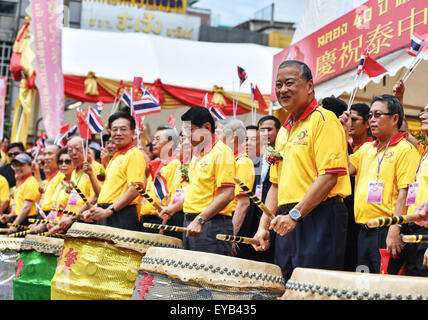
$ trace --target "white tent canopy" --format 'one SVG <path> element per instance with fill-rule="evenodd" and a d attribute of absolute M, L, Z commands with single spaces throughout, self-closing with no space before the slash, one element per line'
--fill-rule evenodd
<path fill-rule="evenodd" d="M 194 41 L 147 35 L 142 33 L 122 33 L 95 31 L 67 28 L 63 28 L 63 40 L 62 61 L 64 74 L 86 76 L 90 70 L 95 72 L 95 76 L 117 80 L 132 81 L 134 76 L 141 76 L 145 82 L 153 82 L 159 78 L 166 84 L 211 91 L 214 85 L 223 87 L 223 91 L 238 91 L 239 83 L 237 72 L 237 66 L 244 68 L 248 76 L 241 88 L 240 93 L 250 93 L 250 82 L 257 84 L 262 94 L 270 94 L 271 86 L 273 58 L 281 49 L 252 44 L 238 43 L 219 43 Z"/>

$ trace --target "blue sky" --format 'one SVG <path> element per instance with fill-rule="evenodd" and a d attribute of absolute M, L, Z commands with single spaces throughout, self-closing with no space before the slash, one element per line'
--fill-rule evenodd
<path fill-rule="evenodd" d="M 275 5 L 275 20 L 279 21 L 294 22 L 298 22 L 300 17 L 302 14 L 306 4 L 307 0 L 200 0 L 193 6 L 196 7 L 210 9 L 212 10 L 212 17 L 217 24 L 227 26 L 234 26 L 255 17 L 255 13 L 261 9 L 271 5 L 273 1 Z"/>

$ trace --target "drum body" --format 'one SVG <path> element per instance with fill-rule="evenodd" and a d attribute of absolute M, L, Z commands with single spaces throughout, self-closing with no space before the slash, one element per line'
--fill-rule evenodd
<path fill-rule="evenodd" d="M 51 280 L 55 272 L 56 266 L 58 261 L 58 257 L 62 249 L 63 241 L 62 239 L 31 235 L 27 235 L 21 244 L 21 251 L 16 261 L 15 276 L 13 280 L 13 284 L 14 300 L 50 300 Z"/>
<path fill-rule="evenodd" d="M 1 236 L 0 239 L 0 300 L 13 300 L 13 279 L 15 276 L 15 267 L 16 261 L 18 257 L 21 244 L 21 242 L 25 239 L 21 238 L 9 238 L 6 236 Z"/>
<path fill-rule="evenodd" d="M 428 300 L 428 279 L 421 277 L 415 277 L 394 275 L 336 271 L 304 268 L 295 268 L 290 278 L 286 284 L 286 290 L 284 294 L 281 298 L 283 300 Z"/>
<path fill-rule="evenodd" d="M 150 247 L 141 263 L 132 299 L 137 300 L 259 300 L 280 298 L 285 291 L 284 282 L 280 268 L 275 265 L 215 254 L 178 249 L 158 248 Z"/>
<path fill-rule="evenodd" d="M 55 274 L 52 280 L 52 286 L 51 295 L 53 300 L 131 300 L 133 288 L 137 274 L 137 270 L 142 258 L 149 246 L 183 247 L 180 239 L 154 234 L 150 234 L 103 226 L 80 223 L 74 223 L 68 231 L 64 239 L 64 248 L 57 266 Z"/>

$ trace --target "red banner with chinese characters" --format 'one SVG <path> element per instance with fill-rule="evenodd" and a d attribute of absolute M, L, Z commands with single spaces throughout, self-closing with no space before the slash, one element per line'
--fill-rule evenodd
<path fill-rule="evenodd" d="M 362 53 L 367 50 L 370 56 L 374 59 L 409 45 L 413 31 L 422 34 L 428 33 L 428 0 L 370 0 L 365 3 L 279 53 L 274 57 L 271 101 L 276 100 L 274 89 L 278 66 L 288 58 L 305 62 L 311 69 L 315 84 L 320 83 L 358 66 Z"/>

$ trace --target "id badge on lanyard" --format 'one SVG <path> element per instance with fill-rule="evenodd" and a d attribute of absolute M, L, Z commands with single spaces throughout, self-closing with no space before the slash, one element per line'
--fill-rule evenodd
<path fill-rule="evenodd" d="M 70 193 L 68 205 L 71 206 L 77 206 L 78 200 L 79 195 L 78 195 L 77 191 L 73 189 Z"/>
<path fill-rule="evenodd" d="M 369 181 L 367 199 L 367 203 L 376 204 L 381 204 L 383 199 L 384 180 L 379 180 L 380 167 L 388 148 L 390 143 L 391 139 L 390 139 L 380 160 L 378 160 L 378 167 L 377 172 L 376 181 Z M 379 149 L 379 143 L 377 148 Z M 378 149 L 377 152 L 378 154 Z"/>
<path fill-rule="evenodd" d="M 258 184 L 256 187 L 255 194 L 260 200 L 262 197 L 263 186 L 262 184 Z"/>
<path fill-rule="evenodd" d="M 406 201 L 406 206 L 415 205 L 416 203 L 416 199 L 419 188 L 419 182 L 414 182 L 409 185 L 408 190 Z"/>
<path fill-rule="evenodd" d="M 177 189 L 174 194 L 173 201 L 172 200 L 172 205 L 184 199 L 184 189 Z"/>
<path fill-rule="evenodd" d="M 368 190 L 367 203 L 377 204 L 381 204 L 382 203 L 382 199 L 384 184 L 384 180 L 379 180 L 381 181 L 369 181 Z"/>

